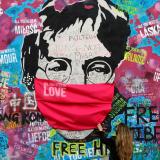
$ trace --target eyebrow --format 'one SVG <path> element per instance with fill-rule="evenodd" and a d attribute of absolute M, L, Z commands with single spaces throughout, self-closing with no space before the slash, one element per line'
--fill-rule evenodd
<path fill-rule="evenodd" d="M 65 61 L 66 61 L 71 65 L 72 60 L 67 58 L 61 57 L 55 57 L 57 58 L 53 57 L 46 57 L 46 58 L 49 62 L 53 60 L 60 59 L 64 60 Z"/>
<path fill-rule="evenodd" d="M 85 60 L 84 64 L 82 65 L 82 69 L 85 71 L 88 65 L 93 62 L 96 61 L 101 60 L 106 62 L 111 65 L 111 57 L 107 57 L 103 56 L 105 57 L 98 56 L 90 59 Z"/>

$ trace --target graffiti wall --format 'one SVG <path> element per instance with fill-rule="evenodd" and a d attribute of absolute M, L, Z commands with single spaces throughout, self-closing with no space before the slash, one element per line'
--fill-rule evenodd
<path fill-rule="evenodd" d="M 141 0 L 137 1 L 129 0 L 0 0 L 0 160 L 93 160 L 109 159 L 109 152 L 104 144 L 102 144 L 98 136 L 96 125 L 101 122 L 106 128 L 106 137 L 110 137 L 115 136 L 116 130 L 116 126 L 120 123 L 124 123 L 132 129 L 134 140 L 133 160 L 156 160 L 160 159 L 160 58 L 160 0 Z M 103 100 L 107 98 L 107 102 Z"/>

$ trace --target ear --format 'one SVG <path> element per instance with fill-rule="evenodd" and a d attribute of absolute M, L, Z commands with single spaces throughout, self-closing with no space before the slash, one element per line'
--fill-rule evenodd
<path fill-rule="evenodd" d="M 23 74 L 22 83 L 24 83 L 28 89 L 32 91 L 33 89 L 34 91 L 34 81 L 35 75 L 37 71 L 38 68 L 39 50 L 38 46 L 36 45 L 36 41 L 38 34 L 37 32 L 36 34 L 32 34 L 25 37 L 22 49 L 22 54 L 21 61 Z"/>

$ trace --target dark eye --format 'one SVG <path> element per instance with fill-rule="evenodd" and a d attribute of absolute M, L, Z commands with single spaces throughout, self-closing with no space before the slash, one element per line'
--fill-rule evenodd
<path fill-rule="evenodd" d="M 97 65 L 97 67 L 95 63 L 94 66 L 91 66 L 88 71 L 92 72 L 90 71 L 102 72 L 106 73 L 110 71 L 108 67 L 105 67 L 103 64 L 100 66 Z"/>
<path fill-rule="evenodd" d="M 107 62 L 101 60 L 97 61 L 99 60 L 95 61 L 89 64 L 86 71 L 87 77 L 88 80 L 93 83 L 105 83 L 111 78 L 112 74 L 112 70 L 110 66 Z"/>
<path fill-rule="evenodd" d="M 69 78 L 71 73 L 71 67 L 69 63 L 70 62 L 65 61 L 67 60 L 61 59 L 55 59 L 51 61 L 50 61 L 47 66 L 45 72 L 46 70 L 46 74 L 48 78 L 48 79 L 62 81 L 60 82 L 64 82 L 68 81 Z"/>
<path fill-rule="evenodd" d="M 60 71 L 60 67 L 56 67 L 52 68 L 47 69 L 50 71 Z"/>
<path fill-rule="evenodd" d="M 92 72 L 93 71 L 100 72 L 104 72 L 104 74 L 106 74 L 110 72 L 111 70 L 110 66 L 105 62 L 101 61 L 95 61 L 97 62 L 92 62 L 92 63 L 88 65 L 87 72 Z"/>
<path fill-rule="evenodd" d="M 48 67 L 49 72 L 50 71 L 54 71 L 56 72 L 61 71 L 65 71 L 66 70 L 68 65 L 66 61 L 59 60 L 55 60 L 53 65 L 52 63 L 50 67 Z"/>

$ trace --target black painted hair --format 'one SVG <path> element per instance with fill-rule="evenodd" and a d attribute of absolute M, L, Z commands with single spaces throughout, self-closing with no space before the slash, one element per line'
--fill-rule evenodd
<path fill-rule="evenodd" d="M 124 11 L 122 11 L 126 17 L 126 19 L 122 18 L 122 17 L 117 15 L 116 19 L 111 12 L 103 7 L 104 6 L 99 5 L 98 0 L 88 0 L 76 3 L 71 5 L 65 6 L 65 8 L 61 11 L 56 10 L 54 7 L 49 5 L 53 0 L 49 0 L 44 4 L 41 12 L 39 13 L 40 17 L 46 17 L 43 22 L 43 28 L 41 33 L 33 34 L 25 37 L 23 46 L 22 51 L 22 58 L 23 78 L 22 82 L 26 84 L 27 88 L 30 90 L 34 90 L 33 82 L 36 72 L 38 68 L 38 59 L 45 57 L 47 58 L 48 54 L 48 47 L 49 45 L 45 39 L 43 38 L 47 28 L 49 31 L 53 31 L 51 38 L 55 39 L 56 34 L 62 32 L 69 27 L 75 23 L 77 19 L 81 20 L 83 22 L 81 28 L 82 30 L 84 22 L 90 17 L 93 21 L 92 28 L 94 31 L 94 26 L 99 10 L 101 10 L 101 21 L 97 36 L 99 40 L 112 54 L 111 59 L 112 67 L 113 71 L 117 66 L 119 62 L 123 59 L 125 50 L 126 49 L 127 39 L 130 33 L 130 28 L 128 24 L 128 14 Z M 106 0 L 107 4 L 111 7 L 118 8 L 117 6 L 113 4 L 110 0 Z M 92 5 L 92 9 L 87 9 L 84 7 L 88 5 Z M 38 37 L 39 39 L 39 45 L 35 44 Z"/>

